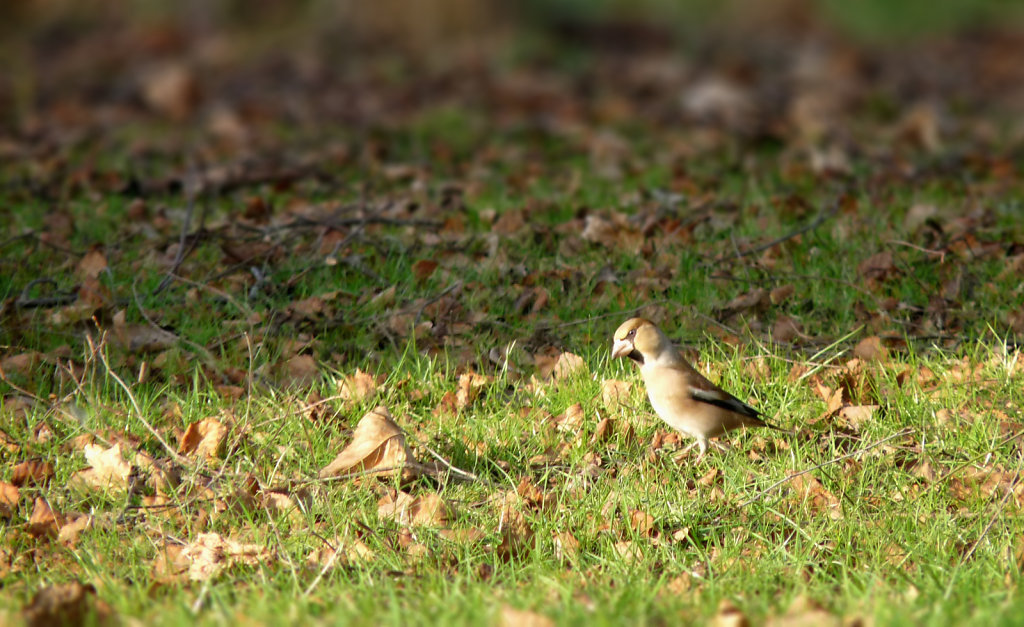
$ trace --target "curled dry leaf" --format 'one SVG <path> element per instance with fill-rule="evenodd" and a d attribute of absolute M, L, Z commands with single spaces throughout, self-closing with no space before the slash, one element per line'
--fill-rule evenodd
<path fill-rule="evenodd" d="M 71 484 L 80 487 L 101 490 L 127 490 L 131 473 L 131 465 L 125 460 L 119 442 L 108 448 L 92 443 L 85 445 L 83 450 L 86 460 L 90 463 L 90 468 L 74 473 L 70 480 Z"/>
<path fill-rule="evenodd" d="M 402 525 L 423 526 L 445 526 L 451 518 L 450 506 L 436 493 L 427 494 L 414 497 L 406 492 L 400 491 L 396 494 L 388 494 L 381 499 L 378 504 L 378 517 L 391 519 Z"/>
<path fill-rule="evenodd" d="M 587 368 L 584 360 L 579 356 L 572 353 L 558 351 L 549 347 L 544 351 L 534 355 L 534 363 L 538 371 L 538 375 L 543 379 L 553 378 L 559 380 L 566 378 L 582 368 Z"/>
<path fill-rule="evenodd" d="M 60 527 L 64 525 L 65 521 L 64 517 L 58 512 L 52 510 L 46 500 L 38 496 L 35 501 L 33 511 L 30 517 L 27 529 L 28 533 L 34 537 L 41 537 L 46 536 L 57 537 Z"/>
<path fill-rule="evenodd" d="M 714 627 L 746 627 L 751 624 L 747 617 L 729 600 L 723 599 L 720 603 L 716 614 L 710 623 Z"/>
<path fill-rule="evenodd" d="M 784 615 L 767 619 L 765 623 L 766 627 L 838 627 L 844 624 L 860 624 L 860 620 L 848 618 L 844 621 L 841 617 L 831 614 L 820 605 L 808 597 L 801 595 L 792 602 Z"/>
<path fill-rule="evenodd" d="M 211 461 L 216 459 L 220 456 L 228 431 L 227 426 L 215 418 L 210 417 L 190 424 L 181 438 L 179 443 L 178 452 L 187 456 L 207 459 Z"/>
<path fill-rule="evenodd" d="M 20 491 L 18 487 L 12 484 L 0 481 L 0 519 L 10 519 L 13 515 L 18 503 L 20 496 Z"/>
<path fill-rule="evenodd" d="M 804 473 L 793 477 L 790 483 L 790 487 L 803 502 L 815 513 L 825 513 L 835 520 L 843 517 L 838 498 L 828 490 L 810 473 Z"/>
<path fill-rule="evenodd" d="M 335 538 L 331 546 L 324 546 L 309 553 L 307 557 L 307 564 L 318 565 L 322 567 L 372 561 L 376 557 L 375 552 L 359 539 L 353 540 L 346 540 L 342 538 Z"/>
<path fill-rule="evenodd" d="M 385 377 L 381 375 L 376 376 L 363 371 L 357 368 L 356 372 L 351 375 L 345 375 L 342 379 L 339 386 L 338 392 L 341 399 L 349 403 L 355 404 L 359 403 L 376 395 L 379 384 L 383 383 Z"/>
<path fill-rule="evenodd" d="M 581 403 L 575 403 L 566 409 L 564 413 L 550 419 L 558 430 L 576 434 L 583 426 L 585 415 Z"/>
<path fill-rule="evenodd" d="M 282 374 L 287 385 L 300 388 L 310 386 L 319 376 L 319 371 L 317 367 L 315 359 L 310 355 L 302 354 L 291 356 L 284 364 Z"/>
<path fill-rule="evenodd" d="M 36 460 L 28 460 L 15 465 L 12 469 L 10 480 L 14 486 L 35 485 L 45 485 L 54 477 L 54 467 L 52 463 L 48 461 Z"/>
<path fill-rule="evenodd" d="M 552 541 L 555 557 L 561 561 L 571 561 L 575 560 L 579 552 L 579 541 L 575 538 L 573 534 L 567 531 L 553 533 Z"/>
<path fill-rule="evenodd" d="M 875 413 L 881 407 L 878 405 L 849 405 L 842 407 L 839 411 L 838 416 L 839 420 L 855 430 L 860 430 L 863 425 L 872 420 Z"/>
<path fill-rule="evenodd" d="M 94 625 L 101 626 L 113 622 L 113 612 L 109 605 L 96 597 L 96 589 L 91 585 L 84 585 L 76 581 L 48 586 L 39 589 L 22 611 L 25 622 L 29 627 L 85 625 Z"/>
<path fill-rule="evenodd" d="M 78 275 L 83 278 L 96 278 L 108 267 L 108 263 L 104 254 L 101 250 L 95 249 L 88 252 L 79 262 L 77 269 Z"/>
<path fill-rule="evenodd" d="M 456 394 L 455 403 L 457 409 L 465 409 L 478 397 L 482 388 L 491 380 L 488 377 L 471 372 L 467 372 L 459 376 Z"/>
<path fill-rule="evenodd" d="M 886 361 L 888 357 L 888 351 L 882 343 L 881 337 L 876 336 L 870 336 L 858 342 L 853 351 L 855 357 L 865 361 Z"/>
<path fill-rule="evenodd" d="M 631 389 L 631 383 L 615 379 L 607 379 L 602 381 L 601 392 L 603 405 L 609 410 L 614 410 L 629 401 Z"/>
<path fill-rule="evenodd" d="M 73 546 L 77 541 L 78 537 L 82 531 L 92 528 L 95 520 L 93 516 L 87 515 L 80 515 L 70 520 L 60 528 L 58 535 L 58 542 L 66 546 Z"/>
<path fill-rule="evenodd" d="M 350 473 L 362 473 L 384 475 L 391 475 L 400 471 L 415 472 L 416 465 L 409 465 L 413 460 L 413 455 L 406 445 L 404 433 L 393 420 L 385 407 L 381 406 L 364 415 L 360 420 L 353 434 L 352 440 L 333 461 L 322 469 L 319 474 L 322 479 Z"/>
<path fill-rule="evenodd" d="M 551 618 L 536 612 L 516 609 L 506 605 L 501 610 L 499 626 L 504 627 L 553 627 L 555 623 Z"/>
<path fill-rule="evenodd" d="M 181 552 L 181 560 L 188 563 L 188 579 L 195 581 L 207 581 L 230 566 L 239 565 L 253 566 L 270 561 L 274 555 L 268 548 L 255 544 L 243 544 L 223 537 L 216 533 L 201 533 L 195 541 L 187 545 Z"/>

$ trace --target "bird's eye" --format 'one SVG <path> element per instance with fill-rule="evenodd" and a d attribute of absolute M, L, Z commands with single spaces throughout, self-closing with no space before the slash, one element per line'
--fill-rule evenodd
<path fill-rule="evenodd" d="M 632 329 L 627 333 L 626 338 L 627 339 L 632 339 L 635 337 L 636 333 L 636 329 Z"/>

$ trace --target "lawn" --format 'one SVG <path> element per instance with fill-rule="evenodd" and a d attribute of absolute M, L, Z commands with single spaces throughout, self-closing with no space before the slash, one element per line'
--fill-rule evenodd
<path fill-rule="evenodd" d="M 896 42 L 863 37 L 868 9 L 845 31 L 835 9 L 719 16 L 704 34 L 649 19 L 658 2 L 629 20 L 608 7 L 579 15 L 530 5 L 515 17 L 451 0 L 463 21 L 408 15 L 393 25 L 368 9 L 345 22 L 320 3 L 184 13 L 148 6 L 127 17 L 99 0 L 93 12 L 26 4 L 1 58 L 20 60 L 0 94 L 0 327 L 0 623 L 54 624 L 583 624 L 1015 624 L 1024 606 L 1017 587 L 1024 558 L 1022 455 L 1024 388 L 1024 238 L 1021 133 L 1015 112 L 1023 31 L 972 12 L 970 29 L 942 17 L 941 29 Z M 613 330 L 634 314 L 659 323 L 700 371 L 784 429 L 731 432 L 703 458 L 653 413 L 635 365 L 610 357 Z"/>

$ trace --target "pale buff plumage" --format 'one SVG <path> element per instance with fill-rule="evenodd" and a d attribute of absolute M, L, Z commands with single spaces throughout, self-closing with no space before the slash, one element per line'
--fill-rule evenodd
<path fill-rule="evenodd" d="M 706 453 L 710 438 L 719 436 L 730 430 L 742 427 L 763 427 L 776 428 L 762 420 L 758 411 L 714 384 L 694 369 L 682 356 L 663 332 L 651 321 L 641 318 L 633 318 L 623 323 L 615 332 L 612 353 L 613 358 L 628 357 L 639 364 L 650 402 L 657 414 L 673 428 L 694 438 L 700 450 L 698 461 Z"/>

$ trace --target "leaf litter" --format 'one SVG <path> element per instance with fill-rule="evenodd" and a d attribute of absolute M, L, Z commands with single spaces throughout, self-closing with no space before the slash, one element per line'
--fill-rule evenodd
<path fill-rule="evenodd" d="M 237 82 L 211 80 L 233 62 L 206 34 L 161 32 L 167 26 L 134 24 L 114 38 L 101 10 L 96 33 L 77 42 L 97 66 L 78 73 L 71 49 L 40 55 L 39 102 L 2 135 L 6 200 L 13 204 L 45 199 L 39 220 L 6 222 L 5 267 L 14 278 L 0 312 L 0 437 L 8 470 L 0 484 L 0 520 L 39 543 L 79 544 L 103 520 L 57 491 L 72 486 L 101 511 L 115 492 L 141 500 L 140 518 L 160 529 L 189 529 L 188 538 L 163 540 L 153 573 L 161 581 L 210 581 L 253 568 L 284 568 L 274 547 L 249 542 L 229 514 L 245 511 L 262 525 L 314 526 L 330 543 L 309 553 L 309 563 L 372 564 L 390 549 L 371 533 L 340 534 L 309 513 L 339 494 L 372 493 L 379 523 L 407 553 L 434 550 L 421 533 L 484 547 L 509 564 L 549 547 L 562 564 L 586 562 L 598 541 L 576 520 L 549 531 L 543 519 L 567 513 L 595 487 L 646 476 L 668 462 L 680 438 L 649 418 L 638 379 L 611 379 L 587 348 L 608 343 L 597 316 L 623 316 L 637 308 L 687 339 L 712 335 L 727 344 L 765 342 L 796 362 L 789 374 L 795 402 L 811 407 L 801 424 L 802 445 L 760 436 L 744 438 L 753 468 L 796 448 L 839 458 L 895 422 L 920 423 L 896 402 L 903 393 L 943 402 L 935 423 L 998 432 L 1003 444 L 1020 446 L 1015 406 L 950 398 L 950 387 L 973 386 L 978 396 L 997 399 L 1022 376 L 1014 348 L 983 362 L 966 356 L 925 367 L 906 360 L 913 346 L 955 351 L 993 325 L 998 338 L 1021 338 L 1024 318 L 1018 299 L 1024 245 L 1004 206 L 1020 192 L 1013 134 L 998 142 L 988 117 L 1015 100 L 1017 38 L 959 36 L 895 53 L 858 46 L 829 30 L 813 31 L 820 16 L 798 7 L 815 45 L 792 45 L 781 55 L 752 54 L 765 42 L 741 18 L 723 38 L 751 58 L 741 64 L 710 45 L 699 68 L 657 52 L 656 40 L 617 50 L 587 24 L 569 25 L 597 48 L 593 65 L 574 74 L 527 65 L 505 73 L 485 65 L 455 66 L 448 75 L 412 74 L 404 87 L 373 63 L 351 74 L 301 47 L 291 56 L 231 68 Z M 184 390 L 198 372 L 241 419 L 205 412 L 197 419 L 165 414 L 157 427 L 182 459 L 112 426 L 80 446 L 66 444 L 85 429 L 46 413 L 66 396 L 90 399 L 115 372 L 141 392 L 148 384 Z M 936 485 L 952 508 L 977 509 L 979 497 L 1020 509 L 1020 473 L 998 454 L 967 460 L 953 450 L 935 457 L 908 434 L 834 467 L 844 481 L 862 472 L 871 455 L 886 457 L 921 482 L 893 500 Z M 366 410 L 335 459 L 308 478 L 294 466 L 312 447 L 298 441 L 257 449 L 275 462 L 267 472 L 236 468 L 237 457 L 274 438 L 243 409 L 267 391 L 289 398 L 290 389 L 304 392 L 298 415 L 266 420 L 304 420 L 330 432 Z M 693 533 L 661 526 L 672 510 L 611 499 L 592 526 L 609 535 L 613 553 L 625 563 L 649 564 L 665 543 L 693 541 Z M 789 518 L 843 520 L 842 496 L 824 468 L 786 476 L 771 504 Z M 444 96 L 457 111 L 473 112 L 486 130 L 459 146 L 452 128 L 423 139 L 421 153 L 404 154 L 395 140 L 431 115 L 412 94 Z M 43 588 L 25 608 L 26 617 L 82 612 L 97 594 L 87 584 Z M 678 480 L 679 496 L 713 508 L 745 501 L 715 468 Z M 409 345 L 425 359 L 449 358 L 453 370 L 437 384 L 381 375 Z M 325 137 L 285 149 L 264 122 L 285 117 Z M 834 255 L 828 241 L 852 242 L 879 230 L 883 241 L 839 250 L 844 269 L 815 274 L 815 256 Z M 811 600 L 799 599 L 774 620 L 787 624 L 833 616 Z M 533 420 L 519 439 L 459 425 L 515 418 Z M 153 128 L 193 122 L 209 132 L 196 146 Z M 773 355 L 740 371 L 762 385 L 772 381 Z M 107 331 L 107 372 L 81 338 Z M 548 624 L 547 616 L 505 605 L 500 620 Z M 729 186 L 733 169 L 761 187 L 754 202 Z M 451 479 L 467 480 L 484 506 L 457 503 Z M 127 77 L 123 99 L 111 104 L 105 67 Z M 722 605 L 714 620 L 737 625 L 749 620 L 736 606 Z M 333 118 L 366 132 L 355 139 L 322 123 Z M 690 571 L 668 580 L 681 591 L 701 587 Z M 323 388 L 328 370 L 339 374 L 327 399 L 308 391 Z M 941 47 L 950 67 L 919 67 Z M 44 254 L 56 256 L 38 272 L 17 273 Z M 90 226 L 110 221 L 112 237 L 90 237 Z M 678 288 L 694 276 L 703 290 L 698 298 Z M 208 51 L 187 63 L 177 57 L 188 47 Z M 614 190 L 592 195 L 594 173 Z M 778 145 L 767 160 L 756 156 L 765 141 Z M 538 192 L 549 184 L 567 191 L 554 199 Z M 254 86 L 246 97 L 226 89 L 243 82 Z M 219 321 L 213 331 L 195 329 L 205 316 Z M 1000 314 L 991 319 L 977 310 L 988 302 Z M 110 132 L 129 127 L 143 130 L 136 138 Z M 705 568 L 720 569 L 715 545 Z M 644 171 L 657 183 L 631 182 Z"/>

